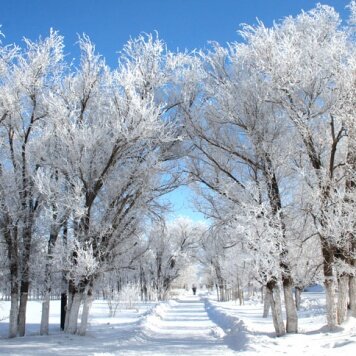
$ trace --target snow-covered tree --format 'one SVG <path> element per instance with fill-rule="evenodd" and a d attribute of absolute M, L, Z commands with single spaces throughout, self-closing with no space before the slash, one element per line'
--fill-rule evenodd
<path fill-rule="evenodd" d="M 192 110 L 186 114 L 187 122 L 187 134 L 193 142 L 193 149 L 190 155 L 190 174 L 193 180 L 207 187 L 213 194 L 208 192 L 205 199 L 210 205 L 210 216 L 219 220 L 219 214 L 225 216 L 245 204 L 258 206 L 267 201 L 270 206 L 270 222 L 286 237 L 286 226 L 284 221 L 282 183 L 287 173 L 288 151 L 281 151 L 280 147 L 290 139 L 286 126 L 272 103 L 267 103 L 268 85 L 258 75 L 254 75 L 253 64 L 241 64 L 237 50 L 237 46 L 232 44 L 226 49 L 215 43 L 213 50 L 201 56 L 206 75 L 202 75 L 202 94 L 205 105 L 201 105 L 200 110 Z M 287 257 L 288 253 L 286 238 L 275 243 L 281 247 L 280 260 L 287 313 L 287 332 L 297 332 L 297 317 L 292 295 L 292 281 Z M 226 213 L 221 213 L 221 201 L 227 202 Z M 272 289 L 277 285 L 277 280 L 267 285 Z M 281 335 L 285 332 L 281 330 L 277 333 Z"/>
<path fill-rule="evenodd" d="M 85 334 L 91 301 L 98 286 L 107 296 L 114 291 L 141 294 L 141 299 L 166 299 L 173 283 L 190 269 L 186 267 L 200 260 L 216 286 L 220 301 L 237 296 L 242 301 L 242 289 L 252 284 L 264 286 L 271 302 L 274 325 L 277 335 L 299 330 L 292 288 L 300 291 L 323 274 L 327 300 L 327 318 L 330 328 L 345 320 L 348 306 L 356 314 L 355 204 L 356 130 L 354 114 L 356 90 L 355 20 L 356 4 L 351 0 L 348 27 L 342 27 L 339 15 L 329 6 L 317 5 L 315 9 L 285 19 L 268 28 L 260 22 L 255 26 L 245 25 L 240 33 L 243 41 L 222 46 L 213 42 L 209 50 L 191 53 L 171 53 L 157 36 L 143 35 L 128 41 L 120 54 L 117 67 L 109 68 L 86 35 L 79 37 L 80 57 L 77 66 L 65 62 L 63 55 L 63 38 L 55 31 L 35 42 L 24 40 L 25 46 L 0 46 L 0 244 L 6 248 L 0 252 L 0 288 L 11 297 L 9 336 L 25 335 L 27 298 L 32 288 L 43 295 L 41 334 L 48 334 L 50 294 L 68 292 L 65 332 Z M 209 218 L 209 227 L 181 218 L 163 223 L 167 206 L 160 197 L 183 183 L 189 183 L 197 195 L 196 207 Z M 281 288 L 284 294 L 287 322 L 285 327 L 282 317 Z M 77 325 L 81 303 L 83 307 L 81 326 Z"/>
<path fill-rule="evenodd" d="M 6 242 L 9 260 L 11 290 L 10 337 L 25 335 L 26 309 L 30 285 L 30 261 L 32 238 L 41 205 L 41 198 L 34 183 L 34 177 L 40 164 L 37 141 L 46 127 L 50 109 L 50 104 L 49 100 L 61 75 L 63 56 L 63 38 L 52 30 L 48 37 L 35 42 L 25 39 L 25 49 L 14 46 L 1 47 L 0 62 L 1 72 L 0 105 L 1 165 L 0 169 L 1 203 L 1 227 Z"/>
<path fill-rule="evenodd" d="M 330 229 L 337 218 L 330 219 L 328 216 L 338 210 L 334 206 L 334 191 L 338 190 L 344 179 L 348 148 L 348 142 L 353 140 L 352 128 L 355 124 L 348 121 L 351 108 L 349 104 L 350 100 L 354 103 L 354 69 L 352 65 L 354 51 L 348 42 L 347 33 L 341 28 L 339 16 L 332 7 L 319 5 L 315 9 L 302 13 L 294 18 L 290 17 L 268 29 L 262 23 L 255 27 L 246 26 L 241 33 L 247 43 L 239 46 L 240 57 L 245 61 L 250 61 L 269 86 L 270 90 L 268 101 L 275 104 L 295 128 L 299 142 L 300 155 L 304 155 L 300 169 L 307 178 L 316 202 L 311 207 L 310 212 L 313 216 L 320 240 L 324 263 L 325 289 L 326 287 L 329 326 L 334 327 L 337 323 L 337 313 L 335 301 L 336 278 L 335 263 L 335 251 L 342 249 L 341 255 L 346 258 L 348 254 L 339 241 L 346 239 L 341 230 L 336 234 L 330 234 Z"/>
<path fill-rule="evenodd" d="M 185 218 L 178 218 L 165 224 L 159 223 L 153 226 L 148 235 L 148 243 L 149 249 L 146 255 L 146 265 L 151 275 L 157 295 L 157 300 L 164 300 L 166 299 L 174 281 L 179 277 L 186 267 L 195 262 L 194 255 L 196 251 L 202 234 L 205 229 L 204 225 L 200 223 L 195 223 L 189 219 Z"/>

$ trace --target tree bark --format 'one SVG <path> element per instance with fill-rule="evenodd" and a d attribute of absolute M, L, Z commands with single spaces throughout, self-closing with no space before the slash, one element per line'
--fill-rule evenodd
<path fill-rule="evenodd" d="M 299 312 L 301 303 L 301 298 L 302 288 L 298 287 L 295 287 L 295 302 L 296 308 Z"/>
<path fill-rule="evenodd" d="M 63 332 L 64 331 L 65 325 L 66 312 L 67 304 L 67 294 L 68 293 L 65 292 L 61 293 L 61 306 L 60 323 L 60 328 Z"/>
<path fill-rule="evenodd" d="M 217 300 L 220 301 L 220 297 L 218 283 L 215 284 L 217 296 Z"/>
<path fill-rule="evenodd" d="M 78 319 L 80 307 L 83 297 L 83 293 L 77 292 L 72 296 L 71 304 L 70 302 L 70 307 L 67 311 L 66 316 L 68 316 L 67 320 L 67 324 L 64 331 L 67 333 L 73 334 L 77 333 L 78 329 L 77 324 L 78 326 Z"/>
<path fill-rule="evenodd" d="M 69 319 L 69 312 L 72 306 L 73 299 L 76 292 L 76 289 L 73 281 L 71 280 L 69 280 L 68 285 L 68 292 L 67 303 L 67 307 L 65 315 L 65 322 L 64 329 L 65 333 L 68 327 Z"/>
<path fill-rule="evenodd" d="M 269 312 L 271 305 L 271 294 L 269 290 L 265 287 L 264 290 L 265 290 L 264 293 L 261 293 L 264 295 L 264 299 L 263 304 L 264 302 L 263 314 L 263 318 L 267 318 L 269 314 Z"/>
<path fill-rule="evenodd" d="M 20 300 L 18 320 L 18 332 L 21 337 L 25 335 L 26 317 L 27 304 L 30 284 L 30 258 L 32 235 L 32 218 L 29 218 L 27 224 L 23 232 L 23 239 L 22 264 L 21 272 L 20 295 Z"/>
<path fill-rule="evenodd" d="M 224 280 L 221 273 L 220 266 L 218 265 L 215 266 L 216 277 L 217 275 L 218 296 L 218 301 L 224 301 L 226 300 L 224 284 Z"/>
<path fill-rule="evenodd" d="M 18 328 L 19 336 L 23 337 L 25 335 L 26 317 L 27 304 L 28 298 L 29 286 L 29 282 L 27 278 L 25 278 L 21 281 L 20 294 L 20 301 L 18 317 Z"/>
<path fill-rule="evenodd" d="M 67 281 L 65 272 L 63 270 L 62 275 L 62 281 L 63 289 L 61 295 L 61 302 L 60 323 L 60 328 L 63 332 L 65 328 L 66 313 L 67 307 L 67 297 L 68 283 Z M 64 222 L 62 235 L 63 241 L 64 246 L 67 248 L 68 227 L 68 222 L 67 218 Z"/>
<path fill-rule="evenodd" d="M 45 268 L 45 282 L 44 280 L 45 287 L 45 291 L 44 300 L 42 304 L 41 324 L 40 329 L 40 335 L 48 335 L 49 329 L 49 314 L 50 308 L 51 282 L 51 262 L 53 250 L 55 244 L 58 236 L 58 232 L 55 226 L 52 226 L 50 236 L 48 243 L 48 249 L 47 260 Z M 54 220 L 56 217 L 54 215 Z"/>
<path fill-rule="evenodd" d="M 82 310 L 81 323 L 78 332 L 78 334 L 84 336 L 86 333 L 88 323 L 89 313 L 93 298 L 92 292 L 92 288 L 90 287 L 85 297 L 84 296 L 83 312 Z"/>
<path fill-rule="evenodd" d="M 18 302 L 19 296 L 18 292 L 13 292 L 15 293 L 11 293 L 11 304 L 9 322 L 9 338 L 13 338 L 17 336 L 18 330 Z"/>
<path fill-rule="evenodd" d="M 240 284 L 238 284 L 238 294 L 239 302 L 240 306 L 244 304 L 244 299 L 243 290 L 244 289 L 240 288 Z"/>
<path fill-rule="evenodd" d="M 356 276 L 351 276 L 349 280 L 349 307 L 351 311 L 351 315 L 354 317 L 356 317 Z"/>
<path fill-rule="evenodd" d="M 336 292 L 336 283 L 333 268 L 334 257 L 334 253 L 330 247 L 327 244 L 325 240 L 322 240 L 323 245 L 322 246 L 322 252 L 324 259 L 323 263 L 324 277 L 324 282 L 326 297 L 327 324 L 330 329 L 334 329 L 337 324 L 337 315 Z"/>
<path fill-rule="evenodd" d="M 342 324 L 346 319 L 347 315 L 348 300 L 349 294 L 349 276 L 344 274 L 344 275 L 340 276 L 338 282 L 338 292 L 337 313 L 337 320 L 338 324 Z"/>
<path fill-rule="evenodd" d="M 12 338 L 16 337 L 18 333 L 18 319 L 19 297 L 18 269 L 19 262 L 17 238 L 17 230 L 16 228 L 12 231 L 6 228 L 4 233 L 7 244 L 8 250 L 8 256 L 10 264 L 10 287 L 11 303 L 9 321 L 9 337 Z"/>
<path fill-rule="evenodd" d="M 44 299 L 44 300 L 42 303 L 41 321 L 40 330 L 40 335 L 48 335 L 49 331 L 49 321 L 50 301 L 50 294 L 48 293 L 46 293 Z"/>
<path fill-rule="evenodd" d="M 280 290 L 276 282 L 272 280 L 267 283 L 266 288 L 267 289 L 267 293 L 270 294 L 269 298 L 270 298 L 272 314 L 273 322 L 276 334 L 279 337 L 285 335 L 286 332 L 283 320 L 282 311 L 282 305 L 281 301 Z"/>
<path fill-rule="evenodd" d="M 335 290 L 335 281 L 332 279 L 325 279 L 324 284 L 325 285 L 326 299 L 327 324 L 331 330 L 335 329 L 335 328 L 337 324 L 337 310 L 335 300 L 336 295 Z"/>
<path fill-rule="evenodd" d="M 354 203 L 354 193 L 356 189 L 356 182 L 354 178 L 354 173 L 356 170 L 356 162 L 355 145 L 350 143 L 353 141 L 349 141 L 349 144 L 347 158 L 347 162 L 349 166 L 348 176 L 346 182 L 346 202 Z M 353 317 L 356 317 L 356 277 L 355 273 L 350 275 L 349 282 L 349 308 Z M 347 234 L 350 241 L 350 256 L 349 260 L 350 266 L 356 272 L 356 240 L 354 232 Z M 355 130 L 352 130 L 352 132 L 349 132 L 350 137 L 355 137 Z M 354 222 L 353 231 L 355 231 L 356 226 L 356 222 Z"/>
<path fill-rule="evenodd" d="M 298 319 L 296 307 L 295 303 L 293 299 L 293 293 L 292 289 L 293 287 L 292 280 L 289 276 L 287 277 L 283 277 L 283 287 L 285 304 L 287 321 L 286 324 L 286 329 L 287 333 L 297 333 L 298 331 Z"/>
<path fill-rule="evenodd" d="M 282 233 L 283 238 L 282 241 L 277 241 L 276 244 L 282 244 L 282 251 L 280 255 L 280 267 L 282 271 L 282 279 L 284 295 L 287 324 L 286 329 L 288 333 L 298 333 L 298 317 L 296 307 L 293 298 L 293 291 L 292 293 L 293 282 L 291 276 L 290 268 L 288 260 L 288 250 L 286 246 L 286 227 L 284 221 L 284 216 L 282 210 L 282 202 L 280 194 L 277 176 L 276 176 L 271 158 L 269 154 L 265 152 L 263 155 L 264 161 L 264 174 L 267 184 L 269 200 L 274 220 L 271 224 L 278 228 Z"/>

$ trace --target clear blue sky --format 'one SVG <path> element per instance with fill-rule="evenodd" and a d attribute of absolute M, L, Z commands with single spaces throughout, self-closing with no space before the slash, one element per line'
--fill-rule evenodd
<path fill-rule="evenodd" d="M 117 59 L 117 52 L 121 50 L 124 43 L 131 37 L 135 37 L 143 32 L 149 33 L 156 30 L 171 50 L 202 48 L 211 40 L 223 43 L 238 40 L 237 31 L 241 23 L 255 23 L 257 17 L 267 25 L 271 25 L 274 20 L 299 13 L 302 9 L 306 11 L 314 7 L 317 2 L 333 6 L 344 17 L 346 13 L 345 8 L 350 0 L 326 0 L 322 1 L 306 0 L 0 0 L 0 19 L 1 29 L 5 36 L 4 43 L 20 43 L 23 36 L 35 40 L 39 35 L 46 36 L 51 28 L 58 30 L 65 37 L 66 51 L 69 57 L 77 57 L 77 51 L 74 45 L 77 40 L 77 34 L 87 33 L 96 45 L 97 49 L 106 58 L 108 65 L 115 66 Z M 188 215 L 195 219 L 200 219 L 201 215 L 192 211 L 188 204 L 189 196 L 187 188 L 182 188 L 169 196 L 177 214 Z"/>
<path fill-rule="evenodd" d="M 279 19 L 289 15 L 296 15 L 301 9 L 308 10 L 314 6 L 319 1 L 309 0 L 0 0 L 0 23 L 6 38 L 4 42 L 19 42 L 23 36 L 34 40 L 40 35 L 45 36 L 51 27 L 59 31 L 65 36 L 67 53 L 76 54 L 73 46 L 76 41 L 76 34 L 87 33 L 96 44 L 98 51 L 106 57 L 109 65 L 116 65 L 117 53 L 130 36 L 134 37 L 143 32 L 150 32 L 157 30 L 161 38 L 166 41 L 171 50 L 187 48 L 191 49 L 204 47 L 209 40 L 213 40 L 223 43 L 237 39 L 236 31 L 241 23 L 254 23 L 257 17 L 262 20 L 265 24 L 270 25 L 274 19 Z M 340 12 L 345 13 L 344 9 L 349 0 L 326 0 L 320 2 L 334 6 Z"/>

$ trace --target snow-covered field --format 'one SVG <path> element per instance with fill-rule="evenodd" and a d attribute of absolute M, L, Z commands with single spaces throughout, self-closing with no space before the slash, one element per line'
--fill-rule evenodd
<path fill-rule="evenodd" d="M 286 354 L 291 355 L 340 355 L 344 356 L 356 354 L 356 318 L 350 318 L 343 327 L 334 332 L 327 331 L 325 327 L 324 305 L 325 301 L 323 293 L 303 293 L 302 309 L 299 314 L 300 333 L 279 338 L 275 337 L 270 317 L 266 319 L 261 318 L 262 305 L 256 301 L 252 300 L 241 306 L 234 302 L 219 303 L 204 295 L 198 296 L 184 295 L 175 300 L 160 304 L 148 303 L 136 304 L 137 309 L 127 310 L 123 308 L 118 311 L 115 317 L 111 318 L 105 301 L 97 300 L 93 304 L 88 332 L 85 337 L 62 334 L 59 329 L 59 301 L 51 301 L 50 336 L 38 336 L 41 304 L 35 301 L 29 302 L 27 336 L 23 338 L 7 339 L 7 320 L 0 321 L 0 355 L 94 355 L 98 356 L 121 355 L 232 355 L 236 354 L 251 355 L 261 354 L 266 355 Z M 0 302 L 0 320 L 8 313 L 8 302 Z"/>

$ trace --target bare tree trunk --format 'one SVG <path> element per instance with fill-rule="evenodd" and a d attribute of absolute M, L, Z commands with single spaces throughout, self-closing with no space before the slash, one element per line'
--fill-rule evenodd
<path fill-rule="evenodd" d="M 218 284 L 219 294 L 219 301 L 226 301 L 226 298 L 224 285 L 224 281 L 220 274 L 220 273 L 217 273 Z M 220 272 L 220 268 L 219 271 Z"/>
<path fill-rule="evenodd" d="M 356 182 L 354 178 L 354 173 L 356 169 L 356 160 L 355 147 L 350 143 L 353 141 L 349 141 L 349 145 L 347 157 L 347 161 L 350 168 L 348 172 L 348 176 L 346 182 L 346 193 L 347 193 L 345 201 L 348 202 L 354 202 L 354 193 L 356 189 Z M 356 277 L 355 273 L 352 275 L 350 275 L 349 282 L 349 308 L 353 317 L 356 317 Z M 350 233 L 346 235 L 350 241 L 350 257 L 349 262 L 354 271 L 356 270 L 356 260 L 355 256 L 356 252 L 356 239 L 354 233 Z M 354 129 L 353 132 L 349 133 L 350 137 L 355 135 Z M 353 230 L 355 232 L 356 223 L 354 221 Z"/>
<path fill-rule="evenodd" d="M 356 318 L 356 278 L 355 274 L 349 276 L 349 308 L 351 311 L 351 315 Z M 356 253 L 356 242 L 354 238 L 353 239 L 354 235 L 352 235 L 351 252 L 350 264 L 354 271 L 356 270 L 356 258 L 354 258 L 354 254 Z"/>
<path fill-rule="evenodd" d="M 329 278 L 325 278 L 324 284 L 325 288 L 326 298 L 327 323 L 330 328 L 330 329 L 334 329 L 336 327 L 337 323 L 337 316 L 336 299 L 335 282 L 333 278 L 327 279 Z"/>
<path fill-rule="evenodd" d="M 162 283 L 161 277 L 162 259 L 163 258 L 160 255 L 156 256 L 156 262 L 157 266 L 156 271 L 156 284 L 157 298 L 160 302 L 161 301 L 163 297 L 162 292 L 162 287 L 163 289 Z"/>
<path fill-rule="evenodd" d="M 20 301 L 18 317 L 18 326 L 19 336 L 22 336 L 21 337 L 25 335 L 26 315 L 28 297 L 29 287 L 29 282 L 27 278 L 23 278 L 25 279 L 21 281 L 20 294 Z"/>
<path fill-rule="evenodd" d="M 244 297 L 242 288 L 240 288 L 240 284 L 238 284 L 238 292 L 239 304 L 242 305 L 244 304 Z"/>
<path fill-rule="evenodd" d="M 226 299 L 224 285 L 219 283 L 219 288 L 220 300 L 218 301 L 226 301 Z"/>
<path fill-rule="evenodd" d="M 65 327 L 66 312 L 67 306 L 67 294 L 68 293 L 64 292 L 62 293 L 61 294 L 61 304 L 60 321 L 60 329 L 63 331 Z"/>
<path fill-rule="evenodd" d="M 342 324 L 345 320 L 347 316 L 347 311 L 349 292 L 349 276 L 344 274 L 343 275 L 339 277 L 338 286 L 338 293 L 337 314 L 337 318 L 338 324 Z"/>
<path fill-rule="evenodd" d="M 68 285 L 68 292 L 67 303 L 67 307 L 65 317 L 64 331 L 66 331 L 68 327 L 69 319 L 69 312 L 71 309 L 73 301 L 74 296 L 76 292 L 76 289 L 73 281 L 71 280 L 69 280 Z"/>
<path fill-rule="evenodd" d="M 41 321 L 40 330 L 40 335 L 48 335 L 49 331 L 49 321 L 50 301 L 50 294 L 48 293 L 46 293 L 44 299 L 44 300 L 42 303 Z"/>
<path fill-rule="evenodd" d="M 286 329 L 287 333 L 297 333 L 298 331 L 298 319 L 296 307 L 295 303 L 293 299 L 293 293 L 292 289 L 293 287 L 292 280 L 289 275 L 288 277 L 283 277 L 283 287 L 285 304 L 287 321 L 286 324 Z"/>
<path fill-rule="evenodd" d="M 354 317 L 356 317 L 356 276 L 351 276 L 349 280 L 349 307 L 351 311 L 351 315 Z"/>
<path fill-rule="evenodd" d="M 73 294 L 69 292 L 67 298 L 67 303 L 65 317 L 64 329 L 65 333 L 68 327 L 69 319 L 69 311 L 71 308 L 71 307 L 73 300 L 74 295 Z"/>
<path fill-rule="evenodd" d="M 47 260 L 45 268 L 45 293 L 44 300 L 42 304 L 41 324 L 40 329 L 40 335 L 48 335 L 49 329 L 49 318 L 50 306 L 51 284 L 52 286 L 51 275 L 52 271 L 51 264 L 52 255 L 54 246 L 56 242 L 58 236 L 58 232 L 55 226 L 52 226 L 50 236 L 48 243 L 48 249 Z M 54 214 L 54 220 L 57 218 Z"/>
<path fill-rule="evenodd" d="M 66 314 L 67 324 L 64 331 L 67 333 L 74 334 L 77 332 L 78 326 L 77 328 L 79 313 L 81 302 L 83 298 L 83 293 L 78 292 L 73 295 L 72 300 Z"/>
<path fill-rule="evenodd" d="M 49 329 L 49 323 L 50 301 L 51 285 L 50 274 L 50 270 L 49 263 L 47 262 L 45 270 L 45 280 L 44 282 L 45 286 L 45 290 L 44 299 L 42 303 L 41 323 L 40 328 L 40 335 L 48 335 Z"/>
<path fill-rule="evenodd" d="M 93 298 L 92 292 L 92 288 L 91 286 L 88 290 L 88 291 L 84 298 L 83 311 L 82 310 L 81 323 L 78 332 L 78 334 L 84 336 L 86 333 L 88 321 L 89 313 Z"/>
<path fill-rule="evenodd" d="M 296 308 L 299 312 L 300 308 L 301 302 L 301 297 L 302 289 L 299 287 L 295 287 L 295 302 Z"/>
<path fill-rule="evenodd" d="M 333 268 L 334 257 L 334 253 L 324 240 L 321 241 L 324 243 L 322 247 L 322 251 L 324 259 L 323 265 L 324 275 L 324 282 L 326 297 L 327 324 L 330 329 L 334 329 L 337 324 L 337 315 L 336 292 L 336 283 Z"/>
<path fill-rule="evenodd" d="M 281 301 L 280 290 L 276 282 L 277 281 L 269 281 L 266 287 L 270 296 L 272 314 L 273 322 L 276 334 L 278 337 L 281 336 L 285 335 L 286 332 L 283 320 L 282 309 L 282 305 Z"/>
<path fill-rule="evenodd" d="M 8 247 L 8 256 L 10 264 L 10 287 L 11 303 L 9 321 L 9 337 L 12 338 L 16 337 L 18 332 L 18 319 L 19 297 L 18 269 L 19 262 L 18 259 L 17 232 L 16 228 L 11 232 L 6 228 L 4 234 Z"/>
<path fill-rule="evenodd" d="M 288 333 L 298 333 L 298 317 L 293 297 L 292 289 L 293 285 L 288 258 L 288 250 L 286 246 L 286 227 L 284 221 L 284 215 L 282 209 L 282 203 L 279 189 L 278 180 L 276 176 L 271 158 L 269 154 L 266 151 L 263 156 L 264 160 L 264 173 L 267 185 L 270 204 L 274 218 L 271 224 L 280 229 L 284 239 L 280 242 L 283 248 L 280 257 L 280 265 L 282 272 L 282 279 L 284 295 L 286 315 L 287 319 L 287 326 L 286 328 Z"/>
<path fill-rule="evenodd" d="M 264 298 L 263 304 L 264 302 L 263 314 L 263 318 L 267 318 L 268 316 L 271 305 L 271 295 L 270 291 L 266 288 L 262 288 L 264 289 L 264 293 L 262 290 L 262 295 L 264 296 L 263 300 Z"/>
<path fill-rule="evenodd" d="M 143 269 L 140 263 L 140 279 L 139 277 L 140 285 L 140 295 L 141 301 L 147 302 L 147 286 L 145 274 Z"/>
<path fill-rule="evenodd" d="M 18 292 L 16 293 L 11 293 L 11 304 L 9 322 L 9 338 L 13 338 L 17 336 L 18 330 L 18 302 L 19 296 Z"/>
<path fill-rule="evenodd" d="M 217 301 L 220 301 L 220 297 L 218 283 L 215 284 L 217 296 Z"/>
<path fill-rule="evenodd" d="M 64 271 L 62 273 L 62 283 L 63 287 L 61 295 L 61 301 L 60 322 L 60 328 L 63 332 L 65 328 L 66 313 L 67 307 L 67 297 L 68 283 L 66 279 L 66 275 Z M 67 249 L 67 243 L 68 227 L 68 223 L 67 219 L 66 219 L 63 226 L 63 231 L 62 236 L 64 245 Z"/>
<path fill-rule="evenodd" d="M 30 254 L 31 250 L 32 230 L 32 219 L 28 219 L 30 220 L 26 223 L 29 225 L 25 227 L 23 233 L 23 240 L 22 263 L 21 277 L 20 290 L 20 300 L 18 320 L 18 332 L 21 337 L 25 335 L 26 317 L 26 313 L 27 305 L 30 283 Z"/>

